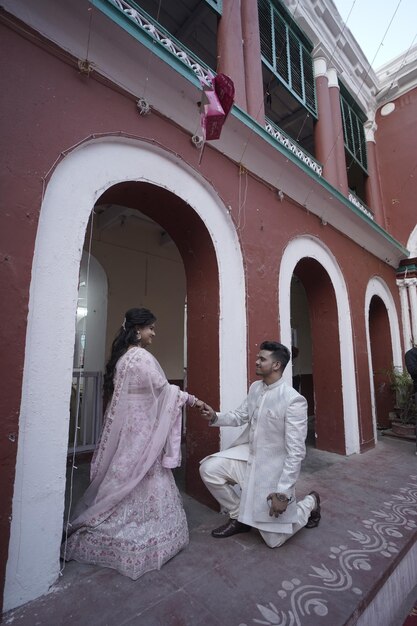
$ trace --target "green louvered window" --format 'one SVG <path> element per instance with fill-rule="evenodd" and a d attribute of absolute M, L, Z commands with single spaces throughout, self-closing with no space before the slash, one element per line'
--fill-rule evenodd
<path fill-rule="evenodd" d="M 345 148 L 349 154 L 362 169 L 367 174 L 367 165 L 366 142 L 364 127 L 364 123 L 366 120 L 366 116 L 352 98 L 344 87 L 340 84 L 340 96 Z"/>
<path fill-rule="evenodd" d="M 312 114 L 317 117 L 315 90 L 312 55 L 312 45 L 288 14 L 286 10 L 279 3 L 272 0 L 258 0 L 258 6 L 262 60 L 273 73 Z"/>

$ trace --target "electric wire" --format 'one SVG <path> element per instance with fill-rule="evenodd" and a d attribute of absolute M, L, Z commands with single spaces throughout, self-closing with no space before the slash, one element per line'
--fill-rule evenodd
<path fill-rule="evenodd" d="M 388 95 L 391 90 L 395 84 L 396 79 L 401 69 L 405 63 L 408 55 L 413 46 L 414 42 L 417 38 L 417 32 L 413 38 L 411 43 L 408 48 L 403 55 L 402 60 L 391 82 L 390 87 L 388 91 L 384 96 L 384 100 L 388 100 Z M 412 168 L 409 174 L 405 177 L 404 182 L 401 186 L 399 190 L 398 195 L 402 195 L 401 194 L 408 183 L 413 176 L 414 173 L 417 168 L 417 162 Z M 385 33 L 372 62 L 373 63 L 380 49 L 383 44 L 383 41 L 388 31 L 388 27 Z M 389 25 L 390 27 L 402 0 L 400 0 L 395 11 Z M 354 164 L 355 160 L 352 156 L 351 161 L 347 168 L 348 172 L 350 168 Z M 366 145 L 365 137 L 361 140 L 361 145 L 360 149 L 363 150 L 364 148 L 364 142 Z"/>
<path fill-rule="evenodd" d="M 77 389 L 76 407 L 74 429 L 74 441 L 71 463 L 69 491 L 69 498 L 67 516 L 64 528 L 64 546 L 62 552 L 63 563 L 59 573 L 61 577 L 66 566 L 66 561 L 68 537 L 71 525 L 70 521 L 72 509 L 74 482 L 74 471 L 79 468 L 75 465 L 77 452 L 78 436 L 80 428 L 81 383 L 83 376 L 83 371 L 81 371 L 78 382 Z M 84 370 L 85 364 L 85 356 L 88 343 L 87 330 L 87 320 L 89 297 L 89 290 L 90 268 L 91 254 L 93 235 L 94 217 L 95 213 L 93 208 L 90 219 L 90 227 L 87 260 L 85 294 L 85 307 L 87 312 L 83 318 L 83 327 L 82 332 L 85 339 L 82 347 L 83 355 L 83 359 L 82 370 Z"/>
<path fill-rule="evenodd" d="M 241 168 L 245 169 L 246 177 L 249 175 L 243 163 L 243 159 L 247 149 L 251 142 L 254 130 L 249 129 L 246 140 L 243 147 L 243 151 L 237 161 L 237 163 Z M 271 81 L 265 86 L 263 97 L 256 113 L 255 117 L 257 120 L 261 111 L 265 109 L 265 101 L 269 93 Z M 297 0 L 296 4 L 291 15 L 292 19 L 294 19 L 294 16 L 299 4 L 300 0 Z M 280 57 L 284 49 L 285 43 L 283 40 L 281 47 L 277 56 Z M 278 177 L 275 183 L 275 187 L 278 188 L 283 174 L 283 172 L 280 177 Z M 309 114 L 307 112 L 307 116 L 304 119 L 301 130 L 305 127 L 304 126 Z M 245 209 L 246 199 L 246 193 L 244 206 L 240 208 L 240 211 Z M 239 175 L 239 194 L 240 192 L 240 183 L 241 185 L 240 173 Z M 301 131 L 300 131 L 298 136 L 300 136 Z"/>
<path fill-rule="evenodd" d="M 88 31 L 88 35 L 86 53 L 86 60 L 88 60 L 89 55 L 90 43 L 92 28 L 93 8 L 94 7 L 89 7 L 88 10 L 90 16 L 89 20 Z"/>
<path fill-rule="evenodd" d="M 403 0 L 399 0 L 382 38 L 381 41 L 371 62 L 368 61 L 368 68 L 363 77 L 358 89 L 355 93 L 354 98 L 358 97 L 362 89 L 366 79 L 379 52 L 387 35 L 400 6 Z M 323 170 L 336 146 L 340 136 L 344 133 L 342 124 L 342 129 L 338 133 L 323 165 Z M 307 202 L 313 191 L 313 187 L 311 187 L 302 204 L 307 209 Z M 356 157 L 351 157 L 350 163 L 345 165 L 348 173 L 356 160 Z M 360 146 L 361 146 L 362 151 L 366 142 L 364 133 Z M 349 14 L 349 16 L 353 8 L 353 5 Z"/>
<path fill-rule="evenodd" d="M 145 75 L 145 83 L 143 93 L 143 99 L 146 100 L 146 96 L 149 80 L 150 71 L 151 67 L 151 60 L 153 59 L 154 55 L 152 49 L 149 49 L 148 54 L 147 65 L 147 69 Z M 156 21 L 159 22 L 160 12 L 161 8 L 162 0 L 159 0 L 158 8 L 156 17 Z M 153 45 L 157 44 L 156 43 L 155 39 L 153 39 Z"/>
<path fill-rule="evenodd" d="M 397 70 L 394 76 L 391 81 L 389 89 L 385 95 L 384 93 L 384 100 L 388 100 L 388 96 L 391 90 L 395 85 L 396 79 L 403 66 L 405 63 L 409 53 L 411 50 L 417 38 L 417 31 L 411 42 L 411 43 L 408 48 L 403 57 L 402 61 Z"/>
<path fill-rule="evenodd" d="M 76 459 L 78 440 L 78 436 L 80 428 L 81 383 L 83 379 L 83 374 L 85 363 L 85 357 L 88 341 L 86 330 L 87 326 L 87 321 L 89 297 L 89 288 L 90 268 L 92 241 L 94 221 L 94 207 L 90 219 L 90 227 L 85 286 L 85 305 L 86 313 L 83 318 L 83 326 L 82 333 L 84 337 L 84 342 L 82 346 L 83 361 L 82 366 L 77 382 L 74 428 L 73 448 L 71 462 L 69 492 L 67 518 L 64 522 L 64 546 L 62 552 L 62 566 L 59 573 L 61 577 L 66 566 L 66 561 L 68 538 L 69 531 L 71 526 L 70 522 L 73 500 L 74 478 L 74 473 L 77 468 L 76 464 Z M 93 14 L 92 7 L 89 7 L 89 17 L 88 34 L 86 54 L 86 62 L 88 63 L 92 26 L 92 20 Z M 78 308 L 78 300 L 77 302 L 77 310 Z"/>

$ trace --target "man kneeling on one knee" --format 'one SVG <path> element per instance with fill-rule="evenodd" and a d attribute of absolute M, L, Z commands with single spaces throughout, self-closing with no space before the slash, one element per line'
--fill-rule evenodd
<path fill-rule="evenodd" d="M 307 403 L 304 397 L 282 379 L 282 374 L 290 358 L 290 351 L 283 345 L 274 341 L 265 341 L 260 346 L 256 361 L 256 374 L 262 379 L 252 384 L 247 397 L 238 409 L 224 413 L 216 413 L 208 404 L 201 408 L 202 416 L 209 420 L 210 426 L 247 426 L 230 448 L 206 457 L 200 464 L 200 474 L 207 488 L 230 517 L 228 522 L 211 532 L 215 538 L 224 538 L 257 528 L 268 546 L 272 548 L 280 546 L 300 529 L 304 527 L 311 528 L 318 526 L 321 515 L 319 494 L 313 491 L 297 504 L 295 497 L 295 487 L 306 450 L 305 443 L 307 432 Z M 237 485 L 242 489 L 239 497 L 233 485 Z"/>

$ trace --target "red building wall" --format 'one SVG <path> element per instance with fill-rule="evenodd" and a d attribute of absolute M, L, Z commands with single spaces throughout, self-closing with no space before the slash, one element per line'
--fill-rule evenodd
<path fill-rule="evenodd" d="M 382 191 L 387 219 L 387 228 L 394 238 L 405 245 L 417 221 L 417 208 L 416 204 L 417 190 L 416 150 L 417 142 L 417 87 L 407 93 L 394 100 L 395 110 L 387 116 L 382 116 L 379 110 L 376 119 L 378 128 L 375 136 Z"/>
<path fill-rule="evenodd" d="M 277 337 L 278 309 L 278 278 L 282 252 L 291 238 L 308 233 L 320 239 L 336 257 L 347 284 L 352 313 L 362 447 L 372 446 L 372 427 L 365 337 L 364 300 L 367 281 L 374 275 L 380 275 L 391 288 L 396 299 L 395 275 L 392 269 L 358 246 L 351 240 L 286 198 L 280 204 L 274 190 L 250 175 L 240 171 L 238 166 L 209 146 L 205 150 L 201 166 L 198 161 L 200 154 L 191 144 L 189 135 L 155 113 L 145 117 L 138 116 L 135 99 L 106 84 L 101 78 L 81 76 L 75 62 L 49 44 L 32 41 L 32 37 L 0 24 L 1 57 L 9 59 L 3 66 L 3 83 L 8 87 L 0 91 L 2 144 L 8 148 L 0 153 L 2 199 L 0 231 L 2 239 L 0 276 L 2 292 L 6 294 L 0 314 L 3 344 L 1 355 L 2 372 L 0 400 L 1 424 L 0 450 L 2 502 L 0 517 L 0 562 L 6 564 L 12 492 L 14 477 L 31 268 L 42 193 L 49 173 L 64 153 L 80 142 L 95 135 L 115 132 L 155 142 L 177 153 L 192 167 L 211 182 L 226 206 L 230 206 L 241 242 L 247 285 L 248 354 L 249 380 L 255 379 L 254 363 L 258 345 L 263 339 Z M 394 176 L 385 181 L 387 197 L 400 195 L 402 208 L 409 201 L 417 183 L 409 183 L 399 195 Z M 218 343 L 204 367 L 212 372 L 203 387 L 215 385 L 218 378 Z M 409 227 L 392 215 L 393 233 L 404 241 Z M 208 262 L 204 269 L 204 280 L 215 283 L 217 269 L 208 253 Z M 388 148 L 395 130 L 381 125 L 381 151 L 385 141 Z M 177 232 L 177 244 L 185 256 L 192 233 L 180 237 Z M 216 324 L 217 301 L 208 312 L 209 320 Z M 332 333 L 331 345 L 338 356 L 337 333 Z M 245 203 L 241 203 L 242 175 L 247 192 Z M 411 124 L 409 104 L 404 103 L 407 124 Z M 379 157 L 387 173 L 392 162 L 383 159 Z M 202 383 L 194 372 L 195 391 Z M 401 162 L 411 168 L 411 162 L 404 156 Z M 211 393 L 214 403 L 218 397 L 217 389 Z M 407 142 L 407 155 L 411 156 L 411 142 Z M 326 391 L 315 388 L 316 395 Z M 277 160 L 285 158 L 277 152 Z M 332 367 L 331 361 L 322 365 Z"/>

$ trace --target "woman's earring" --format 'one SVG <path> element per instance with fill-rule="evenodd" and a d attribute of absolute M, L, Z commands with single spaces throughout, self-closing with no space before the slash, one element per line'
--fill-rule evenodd
<path fill-rule="evenodd" d="M 140 341 L 141 339 L 141 335 L 139 331 L 137 333 L 137 340 Z"/>

